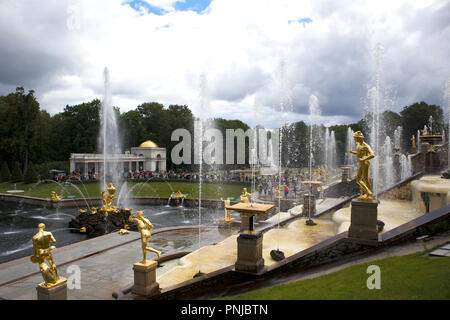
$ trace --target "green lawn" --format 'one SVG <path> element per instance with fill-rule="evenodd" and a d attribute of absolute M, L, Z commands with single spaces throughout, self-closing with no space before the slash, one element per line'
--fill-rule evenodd
<path fill-rule="evenodd" d="M 44 198 L 50 198 L 51 192 L 54 191 L 58 194 L 64 196 L 73 196 L 77 198 L 82 198 L 81 194 L 87 198 L 92 197 L 97 198 L 101 196 L 100 183 L 91 183 L 71 185 L 66 185 L 62 186 L 55 183 L 42 183 L 32 184 L 17 183 L 15 188 L 19 190 L 25 190 L 18 195 L 23 195 Z M 183 194 L 188 194 L 188 198 L 198 198 L 199 188 L 199 183 L 179 182 L 154 182 L 150 181 L 146 183 L 142 183 L 128 182 L 128 188 L 130 190 L 130 196 L 155 197 L 168 198 L 172 192 L 180 190 Z M 232 197 L 237 198 L 242 192 L 243 185 L 227 184 L 218 184 L 202 183 L 202 199 L 219 199 L 222 197 Z M 14 183 L 0 183 L 0 193 L 6 193 L 6 191 L 14 189 Z M 120 187 L 116 186 L 117 190 L 116 195 L 120 192 Z"/>
<path fill-rule="evenodd" d="M 312 279 L 308 279 L 274 286 L 231 297 L 224 299 L 261 300 L 327 300 L 331 299 L 342 300 L 362 299 L 360 300 L 375 299 L 393 300 L 404 299 L 410 300 L 419 299 L 450 299 L 450 258 L 425 256 L 422 252 L 405 256 L 387 258 L 346 268 L 331 274 Z M 368 265 L 379 265 L 381 272 L 381 289 L 368 289 L 366 283 L 371 274 L 366 273 Z"/>

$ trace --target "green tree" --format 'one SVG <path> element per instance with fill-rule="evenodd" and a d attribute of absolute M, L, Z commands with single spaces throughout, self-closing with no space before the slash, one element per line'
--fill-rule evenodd
<path fill-rule="evenodd" d="M 0 173 L 0 181 L 2 182 L 6 182 L 11 180 L 11 174 L 9 170 L 8 166 L 6 162 L 3 162 Z"/>
<path fill-rule="evenodd" d="M 23 181 L 24 178 L 23 177 L 22 171 L 21 171 L 19 162 L 16 161 L 14 164 L 14 165 L 11 177 L 11 182 L 19 182 Z"/>
<path fill-rule="evenodd" d="M 137 146 L 141 143 L 146 140 L 146 129 L 144 125 L 144 120 L 140 112 L 136 110 L 131 110 L 127 112 L 120 115 L 119 120 L 120 132 L 122 132 L 123 138 L 123 146 L 125 150 Z"/>
<path fill-rule="evenodd" d="M 145 139 L 149 139 L 153 141 L 159 145 L 163 145 L 170 140 L 170 133 L 168 129 L 168 122 L 166 110 L 162 104 L 155 102 L 149 102 L 141 104 L 137 107 L 137 111 L 142 115 L 145 132 Z"/>
<path fill-rule="evenodd" d="M 24 182 L 25 184 L 29 184 L 38 182 L 38 178 L 35 171 L 34 166 L 32 162 L 30 162 L 28 166 L 27 170 L 24 175 Z"/>
<path fill-rule="evenodd" d="M 429 105 L 421 100 L 421 102 L 412 104 L 412 105 L 404 107 L 400 114 L 402 118 L 401 121 L 403 129 L 403 140 L 405 145 L 410 145 L 410 139 L 412 135 L 416 135 L 418 130 L 422 130 L 424 126 L 429 124 L 429 119 L 431 115 L 433 119 L 433 133 L 442 133 L 444 129 L 443 120 L 443 111 L 441 107 L 436 105 Z"/>
<path fill-rule="evenodd" d="M 98 134 L 100 125 L 100 119 L 99 112 L 101 108 L 101 103 L 99 99 L 95 99 L 90 102 L 72 106 L 67 105 L 61 115 L 62 119 L 58 119 L 61 123 L 60 133 L 58 137 L 55 137 L 58 142 L 57 144 L 64 148 L 63 150 L 63 157 L 55 160 L 66 160 L 70 157 L 70 153 L 94 153 L 97 149 Z"/>

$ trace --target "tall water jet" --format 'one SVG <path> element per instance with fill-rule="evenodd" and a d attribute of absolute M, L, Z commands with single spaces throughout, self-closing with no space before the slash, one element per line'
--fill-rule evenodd
<path fill-rule="evenodd" d="M 446 85 L 444 94 L 444 98 L 446 105 L 447 103 L 448 122 L 448 123 L 447 127 L 449 136 L 448 137 L 448 151 L 447 149 L 448 157 L 448 170 L 450 170 L 450 79 L 448 79 Z"/>
<path fill-rule="evenodd" d="M 318 99 L 315 95 L 311 95 L 309 99 L 309 108 L 310 116 L 309 114 L 310 125 L 310 129 L 309 150 L 309 180 L 312 181 L 312 170 L 314 157 L 313 152 L 313 145 L 314 147 L 313 138 L 313 127 L 315 122 L 318 116 L 319 117 L 321 113 L 321 112 Z"/>
<path fill-rule="evenodd" d="M 402 154 L 401 156 L 400 154 L 400 177 L 401 181 L 405 180 L 406 179 L 412 175 L 412 166 L 411 155 L 405 156 L 407 155 Z"/>
<path fill-rule="evenodd" d="M 381 135 L 382 122 L 381 115 L 383 111 L 384 102 L 384 98 L 382 90 L 382 61 L 385 50 L 382 45 L 378 43 L 374 49 L 375 69 L 374 80 L 374 86 L 368 90 L 369 100 L 369 110 L 372 115 L 372 119 L 369 136 L 370 144 L 375 154 L 371 167 L 373 182 L 373 196 L 375 200 L 378 196 L 380 184 L 379 174 L 380 170 L 380 142 L 382 138 Z"/>
<path fill-rule="evenodd" d="M 114 157 L 121 153 L 121 146 L 119 136 L 118 124 L 116 114 L 112 104 L 112 99 L 110 83 L 110 76 L 108 68 L 105 67 L 104 72 L 104 99 L 101 105 L 99 140 L 99 150 L 103 155 L 103 162 L 102 173 L 103 177 L 102 182 L 102 190 L 106 189 L 108 182 L 113 182 L 114 185 L 119 185 L 120 172 L 116 162 L 114 162 Z"/>
<path fill-rule="evenodd" d="M 392 150 L 392 144 L 389 136 L 388 135 L 385 139 L 385 143 L 383 145 L 383 151 L 382 156 L 383 156 L 384 178 L 384 187 L 387 188 L 395 184 L 395 180 Z"/>
<path fill-rule="evenodd" d="M 351 166 L 355 166 L 356 164 L 356 158 L 351 155 L 348 151 L 351 150 L 355 150 L 356 148 L 356 144 L 354 139 L 353 136 L 354 133 L 350 126 L 349 128 L 348 126 L 346 137 L 346 141 L 345 158 L 345 164 Z"/>
<path fill-rule="evenodd" d="M 397 126 L 397 127 L 394 132 L 394 148 L 398 151 L 402 150 L 401 149 L 401 140 L 403 128 L 401 126 Z"/>
<path fill-rule="evenodd" d="M 431 134 L 432 136 L 433 132 L 433 118 L 431 114 L 428 121 L 428 126 L 429 130 L 428 134 Z"/>
<path fill-rule="evenodd" d="M 331 174 L 336 168 L 336 145 L 335 132 L 332 130 L 330 133 L 329 128 L 326 128 L 325 133 L 325 145 L 324 156 L 325 154 L 324 160 L 324 164 L 326 165 L 328 173 Z"/>

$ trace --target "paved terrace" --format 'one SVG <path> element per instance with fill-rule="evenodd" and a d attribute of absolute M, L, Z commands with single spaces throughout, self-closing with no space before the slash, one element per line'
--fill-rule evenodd
<path fill-rule="evenodd" d="M 68 290 L 68 300 L 104 300 L 113 299 L 112 293 L 133 282 L 133 264 L 142 260 L 140 237 L 139 232 L 131 232 L 125 236 L 114 233 L 94 238 L 53 250 L 53 255 L 60 275 L 67 278 L 67 270 L 70 265 L 78 265 L 81 271 L 81 288 Z M 5 263 L 0 265 L 0 299 L 29 300 L 36 300 L 36 285 L 43 281 L 37 264 L 31 263 L 29 256 Z M 149 245 L 163 252 L 163 257 L 172 255 L 176 253 L 187 253 L 198 248 L 198 227 L 172 227 L 154 230 Z M 227 237 L 233 232 L 232 230 L 219 232 L 213 227 L 203 227 L 201 234 L 201 246 L 212 244 Z M 161 267 L 157 268 L 157 277 L 176 265 L 179 259 L 161 262 Z"/>

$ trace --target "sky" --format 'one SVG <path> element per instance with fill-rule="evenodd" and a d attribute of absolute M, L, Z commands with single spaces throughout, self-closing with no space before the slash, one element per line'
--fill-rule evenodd
<path fill-rule="evenodd" d="M 53 114 L 63 111 L 65 106 L 104 98 L 103 69 L 108 67 L 111 79 L 112 101 L 123 112 L 134 109 L 141 103 L 155 101 L 165 104 L 187 104 L 197 117 L 219 117 L 227 119 L 239 119 L 252 126 L 260 124 L 268 128 L 277 128 L 281 122 L 309 121 L 309 102 L 312 94 L 319 100 L 320 114 L 316 119 L 325 125 L 344 124 L 359 121 L 370 108 L 368 94 L 378 81 L 383 98 L 382 108 L 399 112 L 403 107 L 419 101 L 445 106 L 444 88 L 450 74 L 450 2 L 427 0 L 370 1 L 236 0 L 39 0 L 1 0 L 0 5 L 0 96 L 12 92 L 19 86 L 34 90 L 42 108 Z"/>

